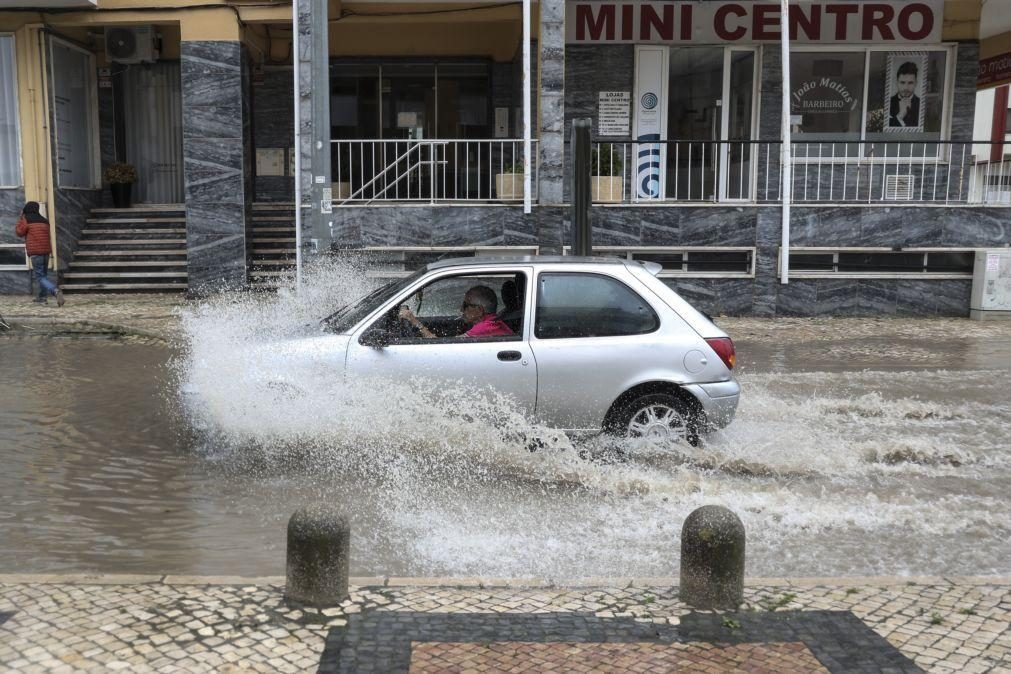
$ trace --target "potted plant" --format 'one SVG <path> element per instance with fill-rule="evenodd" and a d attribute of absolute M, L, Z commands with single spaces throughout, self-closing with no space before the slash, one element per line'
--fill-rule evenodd
<path fill-rule="evenodd" d="M 496 193 L 499 200 L 509 200 L 522 199 L 524 196 L 524 165 L 522 160 L 520 160 L 503 168 L 503 173 L 496 174 Z"/>
<path fill-rule="evenodd" d="M 104 180 L 110 186 L 114 207 L 119 208 L 129 208 L 131 204 L 131 186 L 137 179 L 137 171 L 133 165 L 124 163 L 117 163 L 107 167 L 104 174 Z"/>
<path fill-rule="evenodd" d="M 620 203 L 623 197 L 623 156 L 620 150 L 616 151 L 614 143 L 601 143 L 592 149 L 591 164 L 591 197 L 593 202 Z"/>

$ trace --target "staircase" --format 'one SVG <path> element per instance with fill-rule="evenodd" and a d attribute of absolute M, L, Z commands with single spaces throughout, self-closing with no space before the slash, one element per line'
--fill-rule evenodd
<path fill-rule="evenodd" d="M 184 206 L 179 204 L 137 206 L 125 209 L 99 208 L 92 211 L 78 242 L 78 247 L 63 277 L 61 288 L 65 293 L 158 292 L 181 292 L 187 290 L 186 226 Z"/>
<path fill-rule="evenodd" d="M 252 205 L 249 242 L 250 248 L 249 284 L 252 289 L 275 290 L 281 284 L 294 278 L 296 257 L 295 216 L 294 203 L 277 203 L 259 202 Z"/>

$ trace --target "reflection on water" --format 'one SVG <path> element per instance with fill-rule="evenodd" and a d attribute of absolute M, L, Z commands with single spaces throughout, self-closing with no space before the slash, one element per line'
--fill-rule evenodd
<path fill-rule="evenodd" d="M 671 452 L 599 439 L 577 442 L 526 422 L 504 400 L 490 403 L 466 390 L 439 391 L 422 381 L 380 386 L 373 382 L 343 382 L 338 374 L 340 355 L 320 340 L 316 365 L 300 371 L 291 358 L 298 334 L 335 298 L 359 293 L 361 275 L 332 275 L 338 287 L 311 286 L 302 296 L 247 297 L 192 307 L 182 321 L 189 347 L 177 354 L 162 346 L 102 339 L 0 338 L 1 373 L 0 572 L 84 571 L 262 575 L 283 573 L 285 523 L 298 504 L 313 500 L 334 500 L 351 516 L 353 530 L 352 574 L 534 576 L 563 580 L 591 576 L 656 576 L 677 574 L 680 528 L 686 514 L 700 505 L 721 502 L 739 513 L 748 531 L 748 575 L 1007 574 L 1011 571 L 1011 525 L 1005 498 L 1011 490 L 1011 417 L 1006 384 L 1011 363 L 1011 340 L 845 340 L 784 346 L 738 343 L 743 398 L 736 422 L 699 448 Z M 624 461 L 587 461 L 586 454 L 614 456 L 617 449 Z M 260 386 L 264 373 L 277 385 Z"/>

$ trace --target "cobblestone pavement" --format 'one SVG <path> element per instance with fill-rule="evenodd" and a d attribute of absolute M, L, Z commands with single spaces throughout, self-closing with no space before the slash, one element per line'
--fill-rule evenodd
<path fill-rule="evenodd" d="M 728 332 L 736 341 L 745 340 L 781 345 L 873 337 L 936 340 L 959 338 L 1011 338 L 1011 324 L 1004 322 L 984 322 L 958 318 L 919 318 L 885 317 L 844 318 L 830 317 L 806 318 L 787 317 L 764 318 L 715 317 L 717 324 Z M 47 305 L 33 304 L 27 295 L 0 295 L 0 314 L 10 322 L 27 324 L 31 328 L 49 325 L 73 326 L 84 331 L 99 331 L 114 326 L 130 334 L 173 340 L 179 337 L 179 311 L 196 303 L 178 294 L 76 294 L 67 296 L 67 304 L 59 309 L 51 302 Z M 213 301 L 228 302 L 232 295 L 224 292 Z M 262 301 L 275 301 L 276 295 L 265 294 Z"/>
<path fill-rule="evenodd" d="M 675 580 L 657 578 L 559 589 L 534 582 L 455 579 L 353 579 L 352 596 L 339 607 L 320 610 L 285 605 L 282 579 L 197 578 L 145 576 L 0 576 L 0 669 L 19 672 L 140 671 L 300 672 L 310 671 L 492 671 L 541 663 L 531 671 L 624 671 L 622 663 L 634 663 L 634 672 L 650 663 L 661 671 L 676 667 L 689 671 L 858 671 L 1011 672 L 1011 578 L 833 579 L 759 579 L 745 588 L 745 605 L 736 613 L 693 612 L 678 600 Z"/>

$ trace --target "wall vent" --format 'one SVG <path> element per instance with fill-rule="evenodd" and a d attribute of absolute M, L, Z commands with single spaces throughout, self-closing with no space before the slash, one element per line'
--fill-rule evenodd
<path fill-rule="evenodd" d="M 915 180 L 913 174 L 898 174 L 886 176 L 885 180 L 883 200 L 911 200 L 914 198 L 915 186 Z"/>

